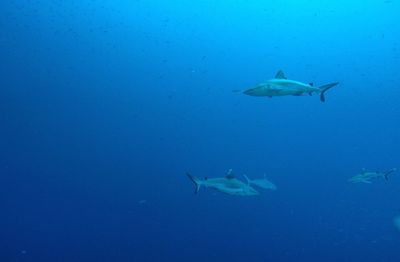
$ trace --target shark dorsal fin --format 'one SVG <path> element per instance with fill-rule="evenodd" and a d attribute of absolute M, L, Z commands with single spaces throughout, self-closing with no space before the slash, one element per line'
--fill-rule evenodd
<path fill-rule="evenodd" d="M 278 79 L 287 79 L 283 71 L 281 70 L 280 70 L 276 73 L 275 78 Z"/>
<path fill-rule="evenodd" d="M 246 180 L 247 184 L 250 185 L 251 181 L 247 176 L 245 173 L 244 175 L 243 175 Z"/>
<path fill-rule="evenodd" d="M 235 177 L 235 176 L 232 169 L 229 169 L 226 176 L 227 179 L 234 179 Z"/>
<path fill-rule="evenodd" d="M 235 175 L 233 174 L 229 174 L 225 177 L 228 179 L 234 179 L 235 177 Z"/>

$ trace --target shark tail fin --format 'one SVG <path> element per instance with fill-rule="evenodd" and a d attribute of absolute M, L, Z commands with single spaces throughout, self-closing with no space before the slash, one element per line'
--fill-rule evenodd
<path fill-rule="evenodd" d="M 384 173 L 384 177 L 386 181 L 388 181 L 389 175 L 396 171 L 398 169 L 395 168 L 393 168 L 385 172 Z"/>
<path fill-rule="evenodd" d="M 319 87 L 321 91 L 320 96 L 320 98 L 321 102 L 325 102 L 325 92 L 335 86 L 339 84 L 339 82 L 335 82 L 333 83 L 327 84 L 320 87 Z"/>
<path fill-rule="evenodd" d="M 197 194 L 199 190 L 201 185 L 201 181 L 200 180 L 189 173 L 186 173 L 186 174 L 189 178 L 195 185 L 195 192 L 193 193 Z"/>

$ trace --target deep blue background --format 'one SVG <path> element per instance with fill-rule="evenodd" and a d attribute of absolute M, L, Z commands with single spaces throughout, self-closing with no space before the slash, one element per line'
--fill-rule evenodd
<path fill-rule="evenodd" d="M 89 1 L 4 0 L 0 4 L 0 209 L 0 261 L 307 261 L 400 261 L 400 235 L 391 221 L 399 213 L 400 177 L 394 174 L 389 182 L 379 181 L 370 185 L 351 185 L 346 180 L 365 168 L 377 171 L 399 166 L 400 128 L 399 82 L 400 54 L 398 22 L 399 1 L 316 1 L 213 1 L 153 0 Z M 185 175 L 186 170 L 200 177 L 223 176 L 229 168 L 253 178 L 266 174 L 279 190 L 264 192 L 260 197 L 240 198 L 202 190 L 197 196 L 193 194 L 194 187 Z M 231 91 L 245 88 L 274 76 L 278 69 L 283 69 L 289 78 L 320 85 L 339 80 L 340 85 L 327 93 L 327 101 L 324 105 L 315 97 L 280 97 L 271 99 L 250 97 Z"/>

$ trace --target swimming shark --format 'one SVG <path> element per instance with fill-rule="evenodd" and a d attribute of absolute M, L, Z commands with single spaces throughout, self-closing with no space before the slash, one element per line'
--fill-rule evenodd
<path fill-rule="evenodd" d="M 264 173 L 264 177 L 260 179 L 254 179 L 252 180 L 247 177 L 247 175 L 244 175 L 244 176 L 246 180 L 249 185 L 253 185 L 260 188 L 265 189 L 275 190 L 277 189 L 276 185 L 271 182 L 267 179 L 265 174 Z"/>
<path fill-rule="evenodd" d="M 187 173 L 187 175 L 191 181 L 195 184 L 195 193 L 197 194 L 201 186 L 203 186 L 207 188 L 211 188 L 220 192 L 231 195 L 244 196 L 248 196 L 259 195 L 259 192 L 249 185 L 237 179 L 233 173 L 231 168 L 225 177 L 209 178 L 205 178 L 202 180 Z"/>
<path fill-rule="evenodd" d="M 392 169 L 383 172 L 379 171 L 371 172 L 364 170 L 359 174 L 350 178 L 348 181 L 352 183 L 365 183 L 369 184 L 373 183 L 370 181 L 373 179 L 379 178 L 383 178 L 387 181 L 389 177 L 389 175 L 396 171 L 397 170 L 396 168 L 392 168 Z"/>
<path fill-rule="evenodd" d="M 283 71 L 279 70 L 274 78 L 261 83 L 254 87 L 246 90 L 243 93 L 247 95 L 254 96 L 262 97 L 285 96 L 291 95 L 294 96 L 301 96 L 305 94 L 311 95 L 314 93 L 320 94 L 320 100 L 325 103 L 325 92 L 334 86 L 338 85 L 338 82 L 327 84 L 319 87 L 315 87 L 312 83 L 309 84 L 293 80 L 287 79 Z"/>

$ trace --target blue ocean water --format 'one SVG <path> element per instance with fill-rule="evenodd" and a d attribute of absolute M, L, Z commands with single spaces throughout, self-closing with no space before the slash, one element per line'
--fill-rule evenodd
<path fill-rule="evenodd" d="M 0 3 L 1 100 L 0 105 L 0 261 L 269 261 L 400 261 L 400 233 L 392 221 L 400 212 L 400 175 L 395 173 L 389 180 L 375 180 L 373 184 L 350 184 L 347 180 L 365 168 L 372 171 L 399 167 L 400 129 L 400 91 L 399 0 L 338 1 L 316 0 L 227 1 L 97 0 L 5 0 Z M 196 195 L 186 172 L 201 177 L 223 177 L 230 167 L 241 178 L 242 173 L 256 179 L 264 174 L 277 185 L 277 191 L 263 191 L 260 196 L 250 197 L 231 196 L 203 189 Z M 260 98 L 247 96 L 237 92 L 270 78 L 281 68 L 289 78 L 320 86 L 337 80 L 341 84 L 326 93 L 327 101 L 322 104 L 317 96 Z"/>

